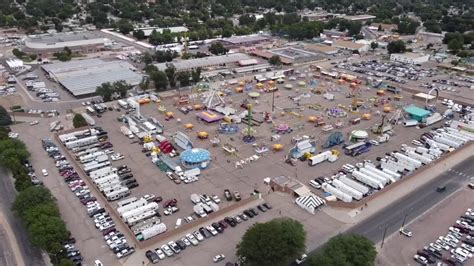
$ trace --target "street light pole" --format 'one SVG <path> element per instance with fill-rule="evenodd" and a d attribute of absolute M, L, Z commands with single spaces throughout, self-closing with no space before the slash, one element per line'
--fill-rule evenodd
<path fill-rule="evenodd" d="M 406 221 L 406 219 L 408 215 L 408 214 L 409 213 L 405 214 L 402 224 L 401 228 L 403 229 Z"/>
<path fill-rule="evenodd" d="M 383 237 L 380 248 L 383 248 L 384 242 L 386 235 L 386 234 L 388 227 L 386 227 L 384 231 Z"/>

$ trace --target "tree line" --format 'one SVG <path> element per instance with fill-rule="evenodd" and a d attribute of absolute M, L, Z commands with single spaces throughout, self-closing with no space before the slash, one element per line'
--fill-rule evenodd
<path fill-rule="evenodd" d="M 70 233 L 61 217 L 58 206 L 55 199 L 47 188 L 40 186 L 34 186 L 28 174 L 29 170 L 25 165 L 30 155 L 25 145 L 21 140 L 10 138 L 8 136 L 9 129 L 7 125 L 11 123 L 11 119 L 6 119 L 4 109 L 0 105 L 0 166 L 9 170 L 13 174 L 15 188 L 18 192 L 12 207 L 13 212 L 19 217 L 26 230 L 30 241 L 36 247 L 45 250 L 49 255 L 52 260 L 53 265 L 72 265 L 72 261 L 67 258 L 62 243 L 70 237 Z"/>

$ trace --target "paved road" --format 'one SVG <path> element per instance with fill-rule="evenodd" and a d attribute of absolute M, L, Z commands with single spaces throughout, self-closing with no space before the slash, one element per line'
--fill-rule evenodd
<path fill-rule="evenodd" d="M 16 265 L 16 262 L 14 254 L 7 234 L 4 227 L 0 224 L 0 265 L 7 265 L 5 266 L 13 265 L 11 266 Z"/>
<path fill-rule="evenodd" d="M 3 214 L 6 220 L 9 224 L 13 231 L 16 238 L 22 255 L 27 266 L 43 266 L 44 262 L 40 250 L 36 249 L 31 246 L 26 233 L 18 218 L 14 216 L 11 210 L 11 207 L 16 195 L 16 191 L 15 191 L 12 183 L 4 169 L 0 168 L 0 210 Z M 3 247 L 0 247 L 0 252 L 3 252 Z M 0 260 L 0 265 L 2 265 L 4 261 Z"/>
<path fill-rule="evenodd" d="M 352 233 L 364 235 L 375 243 L 377 243 L 382 240 L 385 228 L 387 228 L 386 236 L 387 236 L 399 230 L 406 214 L 406 223 L 416 218 L 436 204 L 449 196 L 462 186 L 466 184 L 468 173 L 474 173 L 474 164 L 472 164 L 474 157 L 471 156 L 469 159 L 465 160 L 451 169 L 451 171 L 447 171 L 441 174 L 412 193 L 411 193 L 391 204 L 379 212 L 362 222 L 348 230 L 347 233 Z M 437 186 L 446 185 L 446 191 L 441 193 L 436 191 Z"/>

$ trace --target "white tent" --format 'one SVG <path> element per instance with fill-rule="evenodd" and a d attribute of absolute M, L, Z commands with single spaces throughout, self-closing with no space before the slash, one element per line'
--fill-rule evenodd
<path fill-rule="evenodd" d="M 297 198 L 296 197 L 295 203 L 300 207 L 306 210 L 310 213 L 313 214 L 315 213 L 315 209 L 323 205 L 325 205 L 325 200 L 324 200 L 318 196 L 312 193 L 309 193 L 305 195 Z"/>

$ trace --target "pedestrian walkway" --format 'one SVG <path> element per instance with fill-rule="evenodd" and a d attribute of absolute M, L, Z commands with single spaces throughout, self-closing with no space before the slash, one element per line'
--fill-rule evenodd
<path fill-rule="evenodd" d="M 323 208 L 323 211 L 335 219 L 348 224 L 355 224 L 369 217 L 375 213 L 381 210 L 394 201 L 394 199 L 398 199 L 406 195 L 411 193 L 431 180 L 437 177 L 436 173 L 442 173 L 448 171 L 470 178 L 472 177 L 465 173 L 455 172 L 451 168 L 459 163 L 469 158 L 474 153 L 474 144 L 472 143 L 465 146 L 454 154 L 449 155 L 432 165 L 424 167 L 429 167 L 429 169 L 422 169 L 403 183 L 380 195 L 367 203 L 366 205 L 356 209 L 334 208 Z"/>
<path fill-rule="evenodd" d="M 6 220 L 3 215 L 3 213 L 0 213 L 0 227 L 3 227 L 4 231 L 6 234 L 7 239 L 2 239 L 3 243 L 3 248 L 6 245 L 10 246 L 11 250 L 13 253 L 14 257 L 14 261 L 9 261 L 13 259 L 13 258 L 5 256 L 6 261 L 7 265 L 25 265 L 23 258 L 21 254 L 20 249 L 18 245 L 17 240 L 10 225 Z M 7 251 L 9 250 L 3 250 L 4 255 L 9 252 Z"/>

